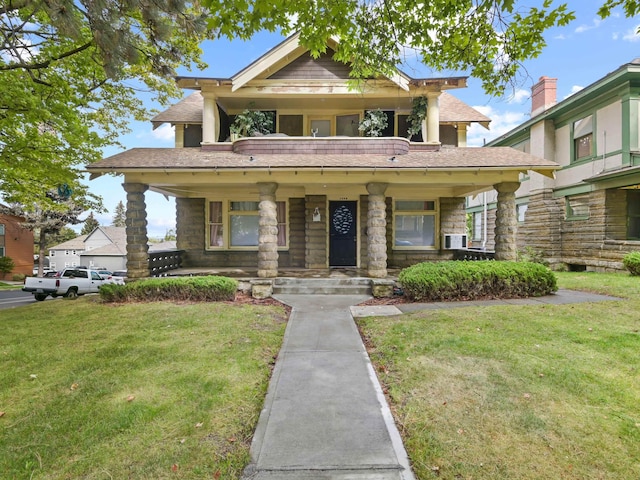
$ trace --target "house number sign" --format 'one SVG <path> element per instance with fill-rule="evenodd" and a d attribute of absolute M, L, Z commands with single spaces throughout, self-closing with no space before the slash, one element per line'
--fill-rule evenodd
<path fill-rule="evenodd" d="M 333 215 L 332 222 L 334 228 L 337 233 L 345 235 L 349 233 L 353 224 L 353 217 L 351 212 L 346 206 L 342 205 L 336 209 Z"/>

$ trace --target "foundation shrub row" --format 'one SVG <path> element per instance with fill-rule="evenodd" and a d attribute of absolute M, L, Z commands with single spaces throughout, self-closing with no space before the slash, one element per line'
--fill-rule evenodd
<path fill-rule="evenodd" d="M 556 278 L 552 271 L 540 263 L 497 261 L 449 261 L 447 262 L 431 263 L 427 262 L 414 265 L 401 271 L 398 280 L 408 298 L 413 301 L 438 301 L 495 298 L 519 298 L 543 296 L 557 291 Z"/>
<path fill-rule="evenodd" d="M 124 285 L 110 284 L 103 285 L 100 289 L 100 296 L 103 301 L 117 303 L 143 301 L 160 301 L 164 300 L 179 301 L 229 301 L 234 300 L 238 285 L 237 281 L 230 278 L 218 276 L 201 276 L 203 277 L 155 278 L 146 279 L 128 283 Z"/>
<path fill-rule="evenodd" d="M 640 252 L 631 252 L 623 257 L 623 264 L 626 269 L 630 272 L 632 276 L 640 276 Z"/>

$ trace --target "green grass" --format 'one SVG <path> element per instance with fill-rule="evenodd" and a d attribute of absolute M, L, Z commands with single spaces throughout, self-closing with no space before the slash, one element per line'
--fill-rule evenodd
<path fill-rule="evenodd" d="M 370 354 L 388 391 L 393 410 L 418 479 L 640 479 L 640 279 L 623 274 L 563 273 L 558 275 L 559 286 L 619 296 L 625 300 L 583 304 L 532 306 L 503 306 L 426 311 L 394 317 L 362 319 L 360 327 L 370 344 Z"/>
<path fill-rule="evenodd" d="M 0 470 L 2 478 L 23 479 L 85 478 L 89 479 L 142 478 L 163 479 L 238 478 L 249 459 L 249 446 L 268 384 L 271 365 L 280 347 L 285 325 L 285 311 L 279 307 L 211 303 L 193 304 L 151 303 L 112 306 L 99 303 L 97 296 L 72 301 L 58 300 L 0 311 L 0 413 Z"/>

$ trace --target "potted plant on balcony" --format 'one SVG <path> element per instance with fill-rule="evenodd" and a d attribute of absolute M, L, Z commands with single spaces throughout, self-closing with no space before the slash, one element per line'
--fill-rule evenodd
<path fill-rule="evenodd" d="M 256 134 L 260 134 L 264 135 L 272 132 L 274 122 L 271 112 L 266 112 L 249 108 L 247 108 L 241 113 L 235 116 L 234 120 L 230 127 L 230 132 L 232 136 L 240 137 L 255 136 Z"/>
<path fill-rule="evenodd" d="M 359 123 L 358 130 L 368 137 L 381 137 L 388 125 L 388 121 L 387 114 L 380 109 L 366 111 L 363 119 Z"/>
<path fill-rule="evenodd" d="M 412 109 L 407 119 L 408 128 L 407 133 L 407 138 L 410 140 L 415 135 L 419 134 L 422 129 L 422 124 L 426 117 L 427 103 L 426 97 L 422 96 L 413 99 Z"/>

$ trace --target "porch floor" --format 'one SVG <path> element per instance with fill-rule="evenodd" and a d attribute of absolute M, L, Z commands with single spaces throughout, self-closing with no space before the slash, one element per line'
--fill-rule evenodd
<path fill-rule="evenodd" d="M 317 269 L 293 268 L 282 268 L 278 270 L 278 278 L 368 278 L 366 269 L 361 269 L 353 267 L 333 267 L 335 268 Z M 165 272 L 169 276 L 194 276 L 217 275 L 246 280 L 259 278 L 256 268 L 240 267 L 222 267 L 218 268 L 210 267 L 192 267 L 190 268 L 179 268 Z M 387 268 L 387 279 L 397 280 L 401 268 Z"/>

